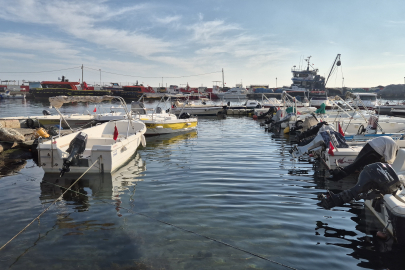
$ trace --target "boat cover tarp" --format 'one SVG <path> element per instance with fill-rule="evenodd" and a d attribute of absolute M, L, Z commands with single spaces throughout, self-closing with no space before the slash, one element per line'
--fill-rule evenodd
<path fill-rule="evenodd" d="M 295 113 L 296 112 L 295 108 L 291 107 L 289 107 L 286 109 L 286 113 Z"/>
<path fill-rule="evenodd" d="M 314 112 L 317 114 L 325 114 L 326 112 L 325 111 L 325 107 L 326 107 L 325 103 L 323 103 L 319 106 L 321 107 Z"/>
<path fill-rule="evenodd" d="M 303 126 L 302 132 L 304 132 L 308 130 L 312 127 L 317 125 L 318 123 L 317 119 L 315 117 L 311 116 L 305 118 L 302 126 Z"/>
<path fill-rule="evenodd" d="M 109 101 L 115 98 L 112 96 L 57 96 L 55 97 L 49 97 L 50 105 L 54 107 L 55 108 L 61 108 L 64 103 L 79 102 L 84 102 L 99 103 L 103 101 Z"/>

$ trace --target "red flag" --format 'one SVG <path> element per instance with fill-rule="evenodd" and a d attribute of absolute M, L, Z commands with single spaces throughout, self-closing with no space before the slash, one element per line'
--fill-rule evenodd
<path fill-rule="evenodd" d="M 333 150 L 335 149 L 331 142 L 329 144 L 329 148 L 328 153 L 329 155 L 334 156 L 334 154 Z"/>
<path fill-rule="evenodd" d="M 117 127 L 115 126 L 114 130 L 113 139 L 116 140 L 117 140 L 119 134 L 118 131 Z"/>
<path fill-rule="evenodd" d="M 96 109 L 96 105 L 93 111 L 94 112 L 98 111 Z"/>
<path fill-rule="evenodd" d="M 340 122 L 338 122 L 338 128 L 339 132 L 342 136 L 346 136 L 345 135 L 341 127 Z"/>

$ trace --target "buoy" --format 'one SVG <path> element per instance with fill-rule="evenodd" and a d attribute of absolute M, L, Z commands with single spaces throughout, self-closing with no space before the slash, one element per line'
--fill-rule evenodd
<path fill-rule="evenodd" d="M 284 134 L 286 134 L 290 132 L 290 128 L 287 126 L 284 130 Z"/>
<path fill-rule="evenodd" d="M 258 116 L 257 118 L 257 115 L 253 115 L 253 119 L 256 120 L 257 120 Z"/>
<path fill-rule="evenodd" d="M 36 138 L 40 137 L 44 138 L 48 138 L 50 135 L 46 132 L 44 128 L 38 128 L 36 131 L 35 136 Z"/>

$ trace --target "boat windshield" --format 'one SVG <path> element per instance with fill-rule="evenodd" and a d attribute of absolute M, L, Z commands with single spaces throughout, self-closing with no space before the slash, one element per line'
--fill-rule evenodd
<path fill-rule="evenodd" d="M 368 100 L 375 101 L 377 99 L 375 95 L 361 95 L 359 96 L 361 100 Z"/>

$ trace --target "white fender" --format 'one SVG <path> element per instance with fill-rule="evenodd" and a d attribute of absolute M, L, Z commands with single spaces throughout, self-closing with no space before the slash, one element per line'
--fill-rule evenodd
<path fill-rule="evenodd" d="M 141 138 L 141 142 L 143 147 L 147 146 L 146 145 L 146 140 L 144 135 L 142 133 Z"/>

